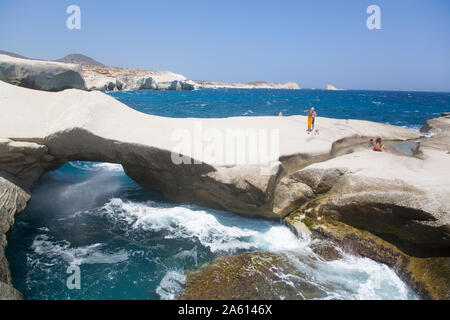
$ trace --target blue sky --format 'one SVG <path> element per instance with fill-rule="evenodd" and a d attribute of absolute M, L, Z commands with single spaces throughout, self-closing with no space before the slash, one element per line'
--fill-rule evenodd
<path fill-rule="evenodd" d="M 213 0 L 171 1 L 135 0 L 124 1 L 84 0 L 0 0 L 0 49 L 14 52 L 34 58 L 56 59 L 71 53 L 83 53 L 107 65 L 174 71 L 193 79 L 244 82 L 259 80 L 283 82 L 294 81 L 304 88 L 322 88 L 329 83 L 347 89 L 450 91 L 450 0 L 397 0 L 293 1 Z M 368 30 L 366 26 L 366 7 L 376 3 L 381 9 L 381 30 Z M 81 9 L 81 30 L 66 29 L 66 7 L 76 3 Z"/>

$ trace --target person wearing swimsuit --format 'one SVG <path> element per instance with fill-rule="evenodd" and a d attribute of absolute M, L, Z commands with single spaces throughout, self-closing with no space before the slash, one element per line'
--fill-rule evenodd
<path fill-rule="evenodd" d="M 388 151 L 386 147 L 382 144 L 382 142 L 381 138 L 378 137 L 373 145 L 373 151 L 382 152 L 383 150 L 387 152 Z"/>

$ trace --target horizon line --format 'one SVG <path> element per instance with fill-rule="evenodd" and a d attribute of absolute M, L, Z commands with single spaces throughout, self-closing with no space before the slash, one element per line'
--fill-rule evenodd
<path fill-rule="evenodd" d="M 334 91 L 371 91 L 394 92 L 402 92 L 425 93 L 450 93 L 450 89 L 447 91 L 441 91 L 432 89 L 428 90 L 424 89 L 415 90 L 411 89 L 372 89 L 364 88 L 366 89 L 358 88 L 340 88 L 337 90 L 328 90 L 325 88 L 302 87 L 297 81 L 289 81 L 279 82 L 267 80 L 252 80 L 248 82 L 230 82 L 219 80 L 198 80 L 190 79 L 186 77 L 188 80 L 195 81 L 218 82 L 229 84 L 230 83 L 238 83 L 247 84 L 250 82 L 258 81 L 267 82 L 273 82 L 277 83 L 282 84 L 293 82 L 299 85 L 300 89 L 284 89 L 287 90 L 308 90 L 315 91 L 313 90 Z M 65 62 L 56 61 L 59 59 L 62 59 L 68 56 L 73 55 L 81 55 L 88 58 L 93 60 L 98 63 L 103 64 L 104 69 L 105 68 L 138 69 L 138 70 L 153 71 L 167 71 L 177 73 L 176 71 L 168 70 L 150 70 L 145 68 L 139 67 L 122 67 L 116 66 L 106 65 L 89 56 L 85 54 L 80 52 L 74 53 L 69 53 L 62 57 L 57 59 L 51 60 L 36 58 L 31 58 L 15 52 L 7 50 L 0 49 L 0 54 L 11 56 L 15 58 L 22 59 L 41 61 L 57 62 L 62 63 L 67 63 Z M 235 88 L 238 89 L 246 89 L 250 90 L 253 88 Z M 328 83 L 326 85 L 330 84 L 334 86 L 334 84 Z M 185 75 L 180 73 L 180 75 L 186 76 Z M 275 89 L 278 90 L 284 90 L 282 89 Z M 233 89 L 232 87 L 227 89 Z M 257 88 L 255 89 L 262 90 Z M 78 64 L 82 66 L 82 64 Z"/>

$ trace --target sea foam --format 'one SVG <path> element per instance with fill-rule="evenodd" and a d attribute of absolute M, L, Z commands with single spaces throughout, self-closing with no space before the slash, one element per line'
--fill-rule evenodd
<path fill-rule="evenodd" d="M 187 239 L 199 241 L 204 246 L 209 248 L 211 252 L 225 251 L 230 253 L 240 250 L 248 250 L 252 249 L 272 251 L 293 250 L 306 246 L 305 241 L 297 238 L 287 227 L 268 221 L 239 218 L 227 213 L 204 209 L 190 205 L 181 205 L 169 207 L 161 206 L 154 202 L 150 201 L 142 203 L 127 201 L 117 198 L 113 198 L 101 210 L 111 218 L 127 222 L 131 227 L 154 232 L 164 232 L 166 239 Z"/>

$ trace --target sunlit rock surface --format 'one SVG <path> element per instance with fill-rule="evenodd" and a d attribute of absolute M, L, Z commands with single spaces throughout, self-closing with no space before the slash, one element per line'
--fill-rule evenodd
<path fill-rule="evenodd" d="M 86 89 L 84 80 L 81 74 L 81 69 L 80 65 L 55 62 L 37 60 L 23 59 L 0 54 L 0 81 L 4 81 L 19 86 L 34 89 L 48 91 L 59 91 L 70 88 L 81 89 Z"/>

